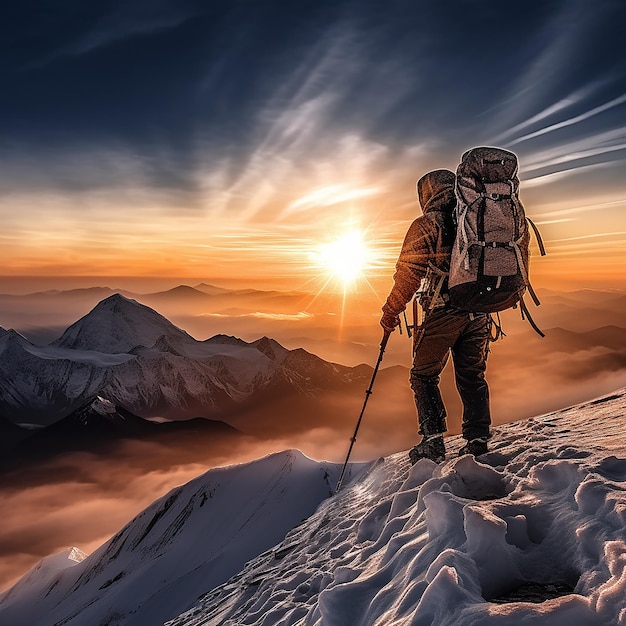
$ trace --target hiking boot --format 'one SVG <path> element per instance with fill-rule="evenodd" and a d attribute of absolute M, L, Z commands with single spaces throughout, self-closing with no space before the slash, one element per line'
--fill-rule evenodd
<path fill-rule="evenodd" d="M 470 454 L 474 456 L 479 456 L 488 452 L 487 439 L 485 438 L 478 438 L 468 441 L 459 451 L 459 456 L 462 456 L 466 454 Z"/>
<path fill-rule="evenodd" d="M 442 462 L 445 458 L 445 447 L 443 435 L 435 435 L 428 438 L 424 437 L 421 442 L 412 448 L 409 452 L 409 458 L 412 465 L 421 459 L 427 458 L 437 463 Z"/>

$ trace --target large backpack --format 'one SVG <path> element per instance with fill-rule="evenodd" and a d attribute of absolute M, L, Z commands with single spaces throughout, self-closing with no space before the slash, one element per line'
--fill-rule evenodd
<path fill-rule="evenodd" d="M 522 297 L 527 289 L 537 306 L 539 301 L 529 281 L 529 223 L 536 233 L 542 255 L 546 253 L 536 227 L 526 215 L 518 196 L 519 185 L 517 156 L 513 153 L 499 148 L 477 146 L 463 155 L 456 173 L 457 206 L 456 210 L 457 230 L 450 263 L 449 286 L 449 297 L 451 306 L 471 312 L 493 313 L 515 306 L 519 302 L 522 311 L 537 330 L 524 304 Z"/>

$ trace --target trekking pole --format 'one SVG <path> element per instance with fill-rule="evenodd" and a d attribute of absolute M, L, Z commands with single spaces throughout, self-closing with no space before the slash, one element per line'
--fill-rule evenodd
<path fill-rule="evenodd" d="M 348 451 L 336 489 L 336 493 L 338 493 L 341 487 L 349 459 L 354 445 L 367 403 L 372 392 L 373 385 L 381 363 L 382 361 L 384 352 L 390 336 L 390 331 L 385 330 L 380 346 L 380 350 L 377 362 L 368 388 L 365 392 L 365 400 L 358 419 L 354 433 L 350 441 L 351 441 Z"/>

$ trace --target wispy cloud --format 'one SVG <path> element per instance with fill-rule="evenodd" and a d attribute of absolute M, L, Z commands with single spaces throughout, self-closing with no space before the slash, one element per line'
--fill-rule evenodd
<path fill-rule="evenodd" d="M 606 168 L 610 163 L 597 163 L 595 164 L 574 166 L 555 172 L 528 178 L 523 177 L 523 184 L 525 188 L 530 188 L 554 183 L 576 174 L 580 174 L 582 172 L 596 170 Z"/>
<path fill-rule="evenodd" d="M 600 86 L 607 81 L 595 81 L 591 84 L 577 90 L 556 102 L 550 105 L 538 113 L 504 131 L 492 139 L 491 143 L 498 144 L 517 134 L 519 132 L 545 119 L 547 119 L 583 101 L 593 94 Z"/>
<path fill-rule="evenodd" d="M 593 211 L 599 211 L 613 208 L 622 205 L 626 206 L 626 198 L 622 199 L 606 202 L 583 205 L 581 206 L 541 213 L 543 218 L 550 218 L 583 213 L 586 214 Z"/>
<path fill-rule="evenodd" d="M 299 321 L 311 319 L 315 315 L 304 311 L 302 311 L 295 314 L 272 313 L 260 312 L 255 312 L 250 316 L 263 319 L 285 321 Z"/>
<path fill-rule="evenodd" d="M 22 72 L 42 68 L 65 57 L 74 57 L 83 55 L 120 41 L 177 27 L 198 14 L 173 3 L 168 0 L 154 0 L 150 2 L 128 2 L 119 4 L 114 10 L 100 17 L 94 26 L 68 43 L 38 60 L 22 67 Z"/>
<path fill-rule="evenodd" d="M 611 237 L 616 238 L 621 240 L 626 235 L 626 231 L 617 231 L 613 232 L 609 232 L 599 233 L 594 233 L 578 236 L 551 240 L 551 243 L 563 242 L 578 241 L 600 238 Z"/>
<path fill-rule="evenodd" d="M 345 184 L 337 184 L 318 188 L 297 199 L 286 207 L 284 214 L 291 214 L 295 212 L 304 211 L 323 206 L 326 207 L 353 200 L 364 198 L 381 193 L 381 189 L 375 187 L 371 188 L 351 188 Z"/>
<path fill-rule="evenodd" d="M 542 219 L 539 220 L 535 219 L 534 221 L 536 225 L 541 226 L 550 224 L 554 224 L 565 223 L 575 221 L 574 218 L 562 218 L 558 219 L 551 219 L 550 220 Z"/>
<path fill-rule="evenodd" d="M 582 1 L 561 3 L 560 9 L 556 11 L 538 28 L 535 36 L 528 41 L 528 54 L 535 57 L 528 65 L 520 67 L 519 77 L 512 85 L 509 98 L 501 104 L 501 113 L 495 121 L 498 127 L 507 129 L 498 136 L 508 136 L 507 130 L 513 127 L 527 128 L 528 119 L 542 120 L 546 117 L 545 111 L 558 107 L 558 111 L 565 108 L 565 104 L 551 105 L 541 113 L 534 113 L 528 118 L 529 111 L 536 111 L 538 104 L 545 102 L 546 96 L 552 89 L 554 76 L 560 76 L 566 70 L 577 47 L 584 38 L 589 23 L 577 19 L 577 14 Z M 580 100 L 582 92 L 576 92 L 571 98 Z M 568 28 L 562 27 L 566 23 Z"/>
<path fill-rule="evenodd" d="M 510 147 L 523 142 L 560 129 L 577 124 L 608 110 L 626 103 L 626 93 L 605 103 L 576 116 L 548 126 L 508 142 Z"/>
<path fill-rule="evenodd" d="M 530 165 L 526 165 L 524 169 L 526 172 L 538 170 L 592 157 L 603 156 L 615 152 L 626 150 L 626 142 L 619 144 L 586 149 L 576 152 L 571 152 L 543 160 L 537 160 Z"/>

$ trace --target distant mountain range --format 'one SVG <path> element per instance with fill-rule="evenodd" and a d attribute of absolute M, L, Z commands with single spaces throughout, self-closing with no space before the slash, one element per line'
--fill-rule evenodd
<path fill-rule="evenodd" d="M 79 317 L 86 314 L 102 300 L 114 294 L 119 294 L 144 304 L 159 311 L 180 327 L 203 339 L 222 331 L 220 320 L 226 316 L 275 314 L 296 315 L 305 310 L 315 298 L 314 294 L 290 291 L 285 292 L 251 289 L 228 289 L 204 283 L 193 285 L 180 285 L 168 290 L 150 293 L 140 293 L 103 286 L 59 291 L 52 290 L 21 295 L 0 294 L 0 326 L 14 329 L 37 345 L 46 345 L 57 338 L 67 327 Z M 273 336 L 273 327 L 266 326 L 259 331 L 257 336 Z M 242 331 L 231 328 L 229 333 L 237 335 Z M 316 303 L 325 307 L 319 298 Z"/>
<path fill-rule="evenodd" d="M 101 397 L 97 397 L 48 427 L 26 429 L 18 426 L 0 417 L 0 451 L 3 455 L 0 465 L 3 469 L 14 467 L 17 461 L 22 465 L 72 450 L 87 450 L 93 452 L 111 451 L 111 446 L 125 440 L 138 440 L 144 442 L 162 442 L 172 449 L 188 446 L 190 441 L 204 442 L 206 448 L 211 441 L 242 437 L 243 433 L 221 421 L 202 418 L 158 423 L 139 417 Z"/>
<path fill-rule="evenodd" d="M 236 337 L 217 335 L 205 341 L 198 341 L 151 308 L 120 294 L 114 294 L 101 301 L 86 315 L 73 324 L 57 339 L 47 346 L 37 346 L 15 331 L 0 329 L 0 415 L 13 424 L 31 424 L 47 426 L 91 404 L 98 398 L 142 418 L 162 418 L 168 420 L 183 420 L 200 417 L 218 420 L 242 407 L 250 407 L 269 398 L 298 396 L 312 398 L 331 390 L 339 390 L 365 378 L 370 370 L 365 366 L 352 368 L 329 363 L 301 349 L 289 350 L 267 337 L 248 343 Z"/>

